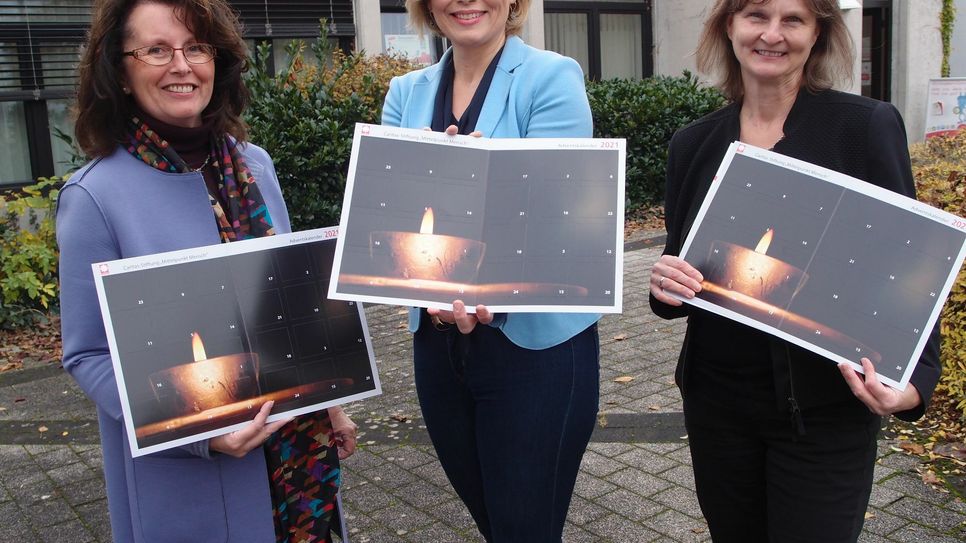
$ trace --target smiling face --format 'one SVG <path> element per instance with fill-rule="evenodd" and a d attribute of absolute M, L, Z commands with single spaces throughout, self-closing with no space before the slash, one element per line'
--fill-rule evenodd
<path fill-rule="evenodd" d="M 506 36 L 506 26 L 511 6 L 516 0 L 428 0 L 430 11 L 441 33 L 456 47 L 498 48 L 504 43 Z"/>
<path fill-rule="evenodd" d="M 797 88 L 801 83 L 805 65 L 819 34 L 819 27 L 815 16 L 803 0 L 770 0 L 764 3 L 750 2 L 740 11 L 731 16 L 728 23 L 728 35 L 731 41 L 734 53 L 740 64 L 744 84 L 755 83 L 767 85 L 791 85 Z"/>
<path fill-rule="evenodd" d="M 201 64 L 189 64 L 181 51 L 175 51 L 173 60 L 164 66 L 153 66 L 126 55 L 123 60 L 124 84 L 128 89 L 141 110 L 163 122 L 180 127 L 199 127 L 202 122 L 202 113 L 211 99 L 215 72 L 214 60 Z M 134 8 L 127 19 L 123 50 L 128 51 L 142 47 L 160 44 L 178 48 L 197 42 L 195 36 L 178 18 L 172 6 L 156 3 L 141 3 Z"/>

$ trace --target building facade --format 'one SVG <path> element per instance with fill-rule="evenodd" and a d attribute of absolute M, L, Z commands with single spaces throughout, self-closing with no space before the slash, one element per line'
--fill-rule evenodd
<path fill-rule="evenodd" d="M 70 105 L 76 78 L 77 50 L 89 25 L 91 0 L 0 0 L 0 187 L 20 185 L 38 177 L 63 174 L 71 150 L 54 132 L 72 133 Z M 530 16 L 522 36 L 531 45 L 560 52 L 577 59 L 590 79 L 639 78 L 655 75 L 679 75 L 684 70 L 696 71 L 692 54 L 711 0 L 531 0 Z M 941 67 L 940 12 L 943 0 L 839 0 L 857 48 L 854 83 L 848 90 L 895 103 L 904 116 L 911 142 L 922 138 L 928 79 L 939 76 Z M 293 38 L 312 39 L 318 36 L 320 17 L 326 20 L 328 35 L 341 47 L 375 53 L 397 51 L 427 63 L 437 60 L 447 44 L 442 39 L 414 34 L 407 26 L 404 0 L 230 0 L 241 16 L 247 40 L 271 43 L 275 64 L 287 62 L 284 45 Z M 966 22 L 957 25 L 953 40 L 952 75 L 966 76 Z M 961 21 L 966 21 L 966 0 L 957 0 Z"/>

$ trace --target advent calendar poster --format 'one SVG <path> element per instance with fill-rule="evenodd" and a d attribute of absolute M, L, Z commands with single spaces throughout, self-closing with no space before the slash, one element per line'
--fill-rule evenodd
<path fill-rule="evenodd" d="M 133 456 L 139 456 L 226 433 L 247 425 L 266 401 L 275 401 L 269 422 L 380 394 L 381 390 L 361 303 L 326 299 L 325 291 L 330 275 L 338 228 L 328 228 L 94 264 L 93 271 Z"/>
<path fill-rule="evenodd" d="M 332 298 L 426 307 L 450 308 L 453 300 L 462 299 L 469 309 L 483 303 L 496 312 L 620 312 L 622 288 L 625 150 L 624 140 L 578 139 L 501 139 L 452 136 L 427 131 L 359 124 L 356 128 L 340 227 L 344 235 L 339 238 L 329 293 Z"/>
<path fill-rule="evenodd" d="M 860 358 L 870 358 L 882 383 L 904 390 L 966 255 L 966 223 L 958 217 L 843 174 L 738 142 L 732 144 L 720 167 L 680 255 L 703 273 L 702 293 L 687 302 L 773 334 L 838 362 L 846 362 L 861 371 Z"/>

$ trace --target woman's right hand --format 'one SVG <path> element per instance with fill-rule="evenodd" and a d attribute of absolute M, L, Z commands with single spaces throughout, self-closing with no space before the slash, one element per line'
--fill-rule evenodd
<path fill-rule="evenodd" d="M 270 423 L 266 422 L 275 401 L 267 401 L 260 409 L 251 423 L 239 430 L 213 438 L 209 442 L 209 449 L 238 458 L 242 457 L 252 450 L 263 445 L 269 437 L 292 419 L 290 418 L 280 420 Z"/>
<path fill-rule="evenodd" d="M 670 291 L 686 299 L 690 299 L 702 290 L 701 284 L 703 277 L 699 271 L 684 260 L 676 256 L 668 255 L 662 255 L 652 268 L 650 278 L 650 293 L 657 300 L 670 306 L 679 306 L 683 303 L 680 299 L 670 295 Z"/>

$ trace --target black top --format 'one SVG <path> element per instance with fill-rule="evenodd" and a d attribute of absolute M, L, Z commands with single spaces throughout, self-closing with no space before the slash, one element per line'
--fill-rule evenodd
<path fill-rule="evenodd" d="M 749 396 L 750 392 L 741 382 L 742 378 L 756 382 L 754 395 L 773 395 L 779 409 L 789 409 L 794 402 L 802 408 L 840 404 L 842 415 L 869 416 L 869 410 L 855 398 L 835 364 L 817 354 L 753 328 L 690 306 L 671 307 L 650 297 L 651 310 L 663 318 L 689 317 L 689 325 L 675 377 L 684 392 L 690 378 L 708 379 Z M 891 104 L 830 90 L 815 94 L 801 90 L 784 125 L 785 137 L 774 146 L 775 152 L 835 170 L 909 197 L 916 196 L 904 127 L 899 113 Z M 669 150 L 665 212 L 668 235 L 664 253 L 677 256 L 728 146 L 740 136 L 739 103 L 733 103 L 678 130 L 672 139 Z M 938 322 L 910 379 L 924 402 L 914 409 L 896 415 L 910 421 L 922 415 L 940 376 Z"/>
<path fill-rule="evenodd" d="M 223 207 L 227 204 L 225 197 L 218 188 L 220 174 L 214 167 L 210 158 L 212 150 L 211 133 L 209 127 L 205 125 L 193 128 L 181 127 L 166 123 L 142 111 L 138 110 L 135 114 L 141 119 L 164 140 L 168 142 L 181 159 L 194 171 L 201 171 L 209 193 L 215 197 Z"/>
<path fill-rule="evenodd" d="M 452 54 L 443 68 L 440 85 L 437 91 L 431 129 L 434 131 L 441 132 L 451 125 L 456 125 L 458 129 L 458 134 L 467 135 L 474 131 L 478 120 L 495 71 L 503 51 L 502 46 L 486 69 L 470 103 L 458 120 L 453 113 L 453 85 L 455 73 Z"/>

